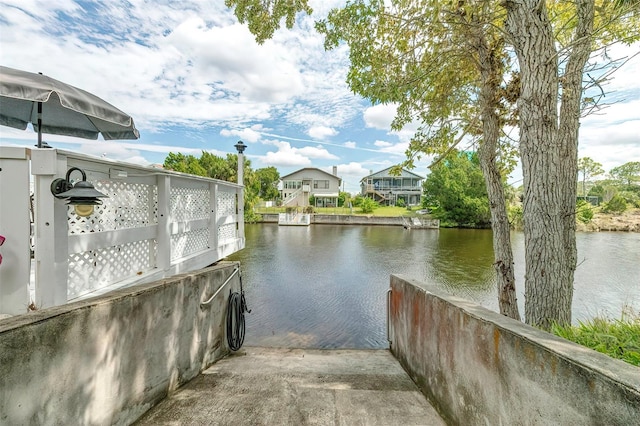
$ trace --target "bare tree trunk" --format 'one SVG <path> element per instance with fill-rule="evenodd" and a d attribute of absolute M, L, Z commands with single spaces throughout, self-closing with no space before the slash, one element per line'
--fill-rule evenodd
<path fill-rule="evenodd" d="M 577 171 L 577 131 L 579 123 L 582 69 L 585 65 L 581 54 L 571 59 L 567 67 L 567 73 L 571 72 L 573 79 L 564 81 L 560 125 L 558 125 L 557 101 L 559 92 L 558 63 L 552 30 L 544 0 L 507 0 L 507 31 L 511 36 L 519 62 L 521 74 L 521 93 L 518 102 L 520 117 L 520 150 L 523 169 L 524 188 L 523 216 L 525 240 L 525 315 L 527 323 L 549 329 L 553 323 L 570 324 L 574 273 L 576 265 L 575 224 L 576 177 Z M 593 0 L 578 0 L 578 9 L 583 9 L 587 3 L 591 3 L 591 24 L 593 20 Z M 578 19 L 585 19 L 584 13 L 578 13 Z M 576 39 L 580 43 L 579 34 Z"/>
<path fill-rule="evenodd" d="M 498 114 L 499 90 L 501 78 L 502 66 L 500 59 L 495 55 L 497 46 L 488 46 L 483 28 L 475 27 L 472 47 L 478 55 L 478 64 L 481 77 L 480 101 L 483 130 L 483 138 L 478 150 L 478 154 L 486 185 L 490 209 L 493 234 L 494 266 L 496 273 L 498 288 L 498 297 L 500 313 L 513 319 L 520 320 L 516 292 L 513 255 L 510 237 L 510 225 L 508 219 L 502 177 L 496 159 L 501 126 L 500 118 Z"/>

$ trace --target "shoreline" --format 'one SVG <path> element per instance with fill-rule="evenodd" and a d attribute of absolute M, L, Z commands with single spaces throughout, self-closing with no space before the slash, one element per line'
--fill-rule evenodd
<path fill-rule="evenodd" d="M 640 232 L 640 209 L 635 208 L 633 209 L 629 209 L 621 214 L 596 213 L 591 221 L 585 224 L 580 222 L 577 223 L 576 232 Z"/>
<path fill-rule="evenodd" d="M 576 232 L 635 232 L 640 233 L 640 209 L 630 209 L 621 214 L 614 214 L 596 213 L 592 220 L 588 223 L 577 222 L 576 227 Z M 312 215 L 311 224 L 365 225 L 382 225 L 401 226 L 405 225 L 407 221 L 411 221 L 410 217 L 381 217 L 362 215 L 338 215 L 318 214 L 316 213 Z M 258 223 L 278 223 L 278 213 L 257 213 L 263 218 Z M 438 229 L 441 227 L 432 225 L 425 228 Z M 451 229 L 468 229 L 463 227 L 455 227 Z M 424 229 L 416 225 L 415 229 Z M 522 229 L 512 229 L 518 231 Z M 319 220 L 314 219 L 318 217 Z"/>

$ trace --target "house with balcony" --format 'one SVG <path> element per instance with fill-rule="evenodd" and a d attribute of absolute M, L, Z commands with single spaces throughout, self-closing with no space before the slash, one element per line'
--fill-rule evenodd
<path fill-rule="evenodd" d="M 337 176 L 337 167 L 334 165 L 332 174 L 317 168 L 304 168 L 282 177 L 279 184 L 282 202 L 282 206 L 291 207 L 304 207 L 309 206 L 309 201 L 310 197 L 314 196 L 314 207 L 336 207 L 338 203 L 338 199 L 341 182 L 341 178 Z"/>
<path fill-rule="evenodd" d="M 423 177 L 402 168 L 401 174 L 396 176 L 391 174 L 392 167 L 390 167 L 362 178 L 360 182 L 361 186 L 361 195 L 371 198 L 382 205 L 395 205 L 399 200 L 403 200 L 406 206 L 410 206 L 419 205 L 421 201 Z"/>

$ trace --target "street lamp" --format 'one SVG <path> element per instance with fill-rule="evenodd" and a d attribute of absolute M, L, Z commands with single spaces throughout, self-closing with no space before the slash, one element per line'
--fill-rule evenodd
<path fill-rule="evenodd" d="M 237 150 L 239 154 L 242 154 L 247 147 L 242 141 L 239 141 L 234 145 Z"/>
<path fill-rule="evenodd" d="M 51 184 L 51 192 L 56 198 L 63 199 L 67 199 L 67 204 L 74 206 L 75 212 L 78 216 L 85 217 L 90 216 L 94 211 L 94 206 L 103 204 L 99 198 L 108 197 L 108 196 L 96 190 L 92 184 L 86 181 L 86 174 L 81 168 L 73 167 L 68 170 L 64 179 L 60 178 L 54 180 Z M 70 181 L 70 174 L 74 171 L 79 171 L 82 175 L 82 180 L 72 184 Z"/>

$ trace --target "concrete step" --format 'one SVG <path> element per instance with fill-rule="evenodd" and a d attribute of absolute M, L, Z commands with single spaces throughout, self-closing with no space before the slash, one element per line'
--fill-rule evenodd
<path fill-rule="evenodd" d="M 145 414 L 135 425 L 373 425 L 446 425 L 388 350 L 314 350 L 259 348 L 248 347 L 216 363 Z"/>

